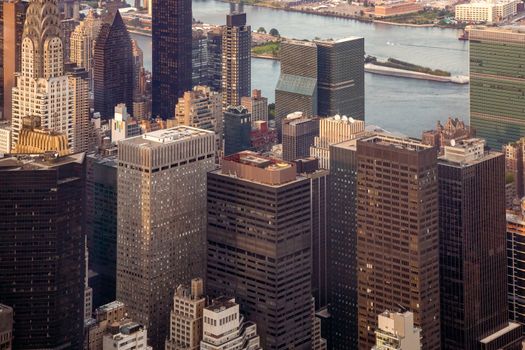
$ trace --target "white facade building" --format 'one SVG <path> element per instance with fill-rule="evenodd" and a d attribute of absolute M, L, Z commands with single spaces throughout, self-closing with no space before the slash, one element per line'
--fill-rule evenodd
<path fill-rule="evenodd" d="M 386 311 L 379 315 L 378 316 L 378 327 L 376 331 L 376 344 L 371 350 L 421 350 L 421 330 L 414 326 L 414 316 L 412 312 L 405 312 L 403 313 Z"/>
<path fill-rule="evenodd" d="M 200 349 L 203 350 L 261 350 L 260 341 L 255 324 L 251 322 L 245 322 L 239 310 L 239 304 L 235 303 L 235 299 L 222 297 L 214 300 L 212 304 L 204 309 L 203 336 Z"/>
<path fill-rule="evenodd" d="M 314 138 L 314 145 L 310 147 L 310 155 L 319 159 L 319 166 L 323 169 L 329 169 L 330 165 L 329 146 L 338 143 L 355 139 L 363 134 L 365 130 L 365 122 L 361 120 L 357 120 L 345 116 L 335 115 L 336 116 L 325 118 L 321 118 L 319 122 L 319 136 Z"/>
<path fill-rule="evenodd" d="M 141 134 L 141 130 L 140 126 L 137 121 L 132 119 L 127 111 L 126 105 L 123 102 L 115 106 L 115 111 L 114 118 L 110 120 L 111 126 L 111 141 L 116 144 L 120 141 L 130 137 L 138 136 Z"/>
<path fill-rule="evenodd" d="M 12 141 L 11 140 L 12 130 L 11 126 L 9 122 L 0 122 L 0 154 L 5 154 L 10 153 L 11 149 L 11 145 Z"/>
<path fill-rule="evenodd" d="M 131 322 L 124 325 L 120 326 L 119 332 L 115 334 L 106 334 L 103 338 L 103 350 L 151 350 L 152 348 L 147 345 L 147 331 L 145 326 L 135 322 Z"/>
<path fill-rule="evenodd" d="M 464 22 L 483 22 L 492 23 L 501 21 L 509 18 L 517 14 L 517 5 L 522 1 L 516 0 L 481 0 L 479 1 L 472 1 L 472 3 L 456 5 L 455 10 L 455 19 Z"/>
<path fill-rule="evenodd" d="M 170 332 L 169 339 L 166 340 L 166 345 L 165 350 L 198 350 L 200 347 L 200 342 L 202 338 L 203 326 L 203 310 L 205 306 L 206 300 L 203 294 L 203 280 L 200 278 L 194 278 L 191 282 L 191 289 L 187 289 L 180 285 L 176 289 L 173 299 L 173 304 L 170 321 Z"/>
<path fill-rule="evenodd" d="M 73 92 L 69 85 L 68 78 L 64 71 L 64 50 L 60 25 L 60 14 L 56 2 L 40 2 L 34 1 L 28 6 L 22 39 L 21 52 L 21 72 L 17 72 L 15 76 L 16 82 L 13 92 L 12 121 L 13 133 L 12 142 L 14 146 L 18 140 L 19 132 L 22 127 L 22 118 L 26 116 L 33 116 L 40 117 L 42 128 L 66 134 L 70 148 L 73 144 Z"/>

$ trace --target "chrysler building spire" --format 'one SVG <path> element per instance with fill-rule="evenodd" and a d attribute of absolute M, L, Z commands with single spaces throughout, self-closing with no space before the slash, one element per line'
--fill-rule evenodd
<path fill-rule="evenodd" d="M 44 78 L 48 79 L 64 75 L 63 44 L 60 26 L 60 14 L 58 9 L 56 0 L 32 0 L 27 10 L 26 17 L 22 39 L 22 74 L 35 78 Z"/>

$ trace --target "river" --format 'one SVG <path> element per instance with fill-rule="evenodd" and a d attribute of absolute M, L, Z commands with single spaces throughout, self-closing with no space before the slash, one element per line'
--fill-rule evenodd
<path fill-rule="evenodd" d="M 248 21 L 253 30 L 264 26 L 268 32 L 271 28 L 276 28 L 283 36 L 300 39 L 327 38 L 340 38 L 348 36 L 361 36 L 365 38 L 365 50 L 367 54 L 383 59 L 391 57 L 434 68 L 444 69 L 456 74 L 468 75 L 468 43 L 457 40 L 458 31 L 449 29 L 394 26 L 383 24 L 366 23 L 353 20 L 328 17 L 259 7 L 244 6 Z M 437 120 L 443 120 L 450 116 L 459 117 L 468 121 L 468 86 L 375 75 L 365 73 L 365 103 L 367 123 L 378 125 L 388 130 L 398 131 L 418 138 L 423 130 L 433 128 Z M 252 88 L 258 88 L 273 102 L 274 91 L 279 74 L 279 62 L 262 59 L 252 59 Z M 193 17 L 206 23 L 215 24 L 224 24 L 226 15 L 229 11 L 229 4 L 215 0 L 193 0 Z M 151 38 L 137 35 L 133 35 L 143 50 L 146 69 L 151 69 Z"/>

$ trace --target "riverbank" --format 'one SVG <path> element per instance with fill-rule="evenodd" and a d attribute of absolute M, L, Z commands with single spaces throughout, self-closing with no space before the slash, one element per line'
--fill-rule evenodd
<path fill-rule="evenodd" d="M 368 62 L 365 66 L 365 72 L 382 75 L 405 78 L 424 80 L 447 83 L 462 84 L 469 84 L 469 76 L 462 76 L 458 75 L 454 76 L 441 76 L 430 74 L 406 70 L 376 65 Z"/>
<path fill-rule="evenodd" d="M 441 24 L 443 23 L 425 23 L 423 24 L 389 21 L 388 18 L 376 19 L 373 17 L 367 17 L 363 15 L 359 15 L 345 14 L 340 12 L 326 11 L 319 11 L 307 8 L 282 6 L 278 3 L 271 1 L 255 1 L 251 2 L 243 2 L 244 6 L 260 7 L 289 12 L 295 12 L 333 18 L 349 19 L 365 23 L 375 23 L 396 26 L 401 26 L 421 28 L 426 28 L 435 27 L 443 29 L 452 29 L 456 30 L 462 28 Z M 230 3 L 233 1 L 225 0 L 218 0 L 226 3 Z"/>

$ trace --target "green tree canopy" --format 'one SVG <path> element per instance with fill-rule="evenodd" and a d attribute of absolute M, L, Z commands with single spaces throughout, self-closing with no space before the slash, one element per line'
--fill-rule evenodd
<path fill-rule="evenodd" d="M 279 31 L 277 29 L 273 28 L 272 28 L 269 33 L 270 35 L 278 37 L 276 36 L 280 36 Z"/>

